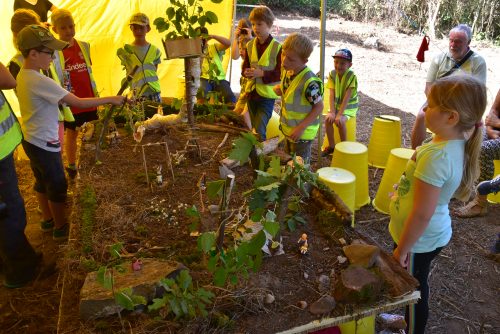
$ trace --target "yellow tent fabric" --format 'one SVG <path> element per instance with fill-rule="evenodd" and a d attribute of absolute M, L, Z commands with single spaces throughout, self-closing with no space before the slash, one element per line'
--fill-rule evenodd
<path fill-rule="evenodd" d="M 151 30 L 147 36 L 147 40 L 161 49 L 164 58 L 164 52 L 161 40 L 164 34 L 159 34 L 152 22 L 156 17 L 165 16 L 165 12 L 170 4 L 170 0 L 51 0 L 56 7 L 68 9 L 72 14 L 75 20 L 76 30 L 76 38 L 90 43 L 94 75 L 101 96 L 117 94 L 121 81 L 125 75 L 115 51 L 125 43 L 133 42 L 133 36 L 128 25 L 128 21 L 131 15 L 136 12 L 144 12 L 151 20 Z M 163 60 L 158 69 L 160 80 L 162 96 L 178 96 L 179 89 L 178 85 L 183 74 L 184 64 L 183 59 Z M 0 51 L 0 60 L 5 66 L 16 52 L 12 43 L 12 35 L 10 29 L 10 21 L 13 11 L 13 0 L 1 0 L 0 5 L 0 36 L 2 36 L 2 47 Z M 219 4 L 214 4 L 208 0 L 204 0 L 202 4 L 205 10 L 211 10 L 217 14 L 219 23 L 207 26 L 209 33 L 224 36 L 230 38 L 233 15 L 233 0 L 224 0 Z M 16 110 L 17 100 L 11 92 L 7 97 Z M 226 67 L 230 57 L 229 51 L 225 53 L 224 62 Z"/>

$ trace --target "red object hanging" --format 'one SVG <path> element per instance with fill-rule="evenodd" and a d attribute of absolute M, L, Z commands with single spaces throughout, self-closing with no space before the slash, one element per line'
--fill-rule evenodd
<path fill-rule="evenodd" d="M 429 45 L 430 39 L 426 34 L 423 38 L 423 39 L 416 57 L 417 60 L 422 63 L 425 62 L 425 50 L 426 52 L 429 48 Z"/>

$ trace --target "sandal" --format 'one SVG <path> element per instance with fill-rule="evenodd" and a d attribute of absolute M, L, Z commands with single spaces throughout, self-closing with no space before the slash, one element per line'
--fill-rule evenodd
<path fill-rule="evenodd" d="M 488 206 L 487 202 L 482 203 L 484 202 L 476 198 L 470 202 L 466 205 L 461 208 L 454 211 L 454 215 L 461 218 L 466 218 L 481 217 L 486 215 L 488 211 Z"/>

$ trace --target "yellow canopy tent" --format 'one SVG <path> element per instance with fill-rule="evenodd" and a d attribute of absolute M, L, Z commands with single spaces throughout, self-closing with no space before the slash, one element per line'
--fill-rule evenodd
<path fill-rule="evenodd" d="M 144 12 L 150 19 L 152 27 L 151 32 L 147 36 L 147 40 L 161 49 L 164 57 L 164 53 L 161 40 L 164 35 L 157 32 L 156 28 L 152 23 L 156 17 L 163 16 L 170 3 L 168 0 L 51 0 L 56 7 L 68 9 L 74 16 L 76 28 L 76 38 L 90 43 L 94 75 L 101 96 L 112 95 L 117 93 L 125 73 L 116 54 L 116 50 L 125 43 L 133 42 L 133 36 L 128 25 L 128 21 L 131 15 L 136 12 Z M 183 59 L 163 60 L 158 69 L 161 84 L 162 96 L 178 96 L 181 91 L 178 86 L 184 70 Z M 13 12 L 13 0 L 2 0 L 0 4 L 0 36 L 2 36 L 2 47 L 0 51 L 0 60 L 5 66 L 16 52 L 12 42 L 12 34 L 10 30 L 10 22 Z M 217 14 L 219 23 L 207 26 L 209 33 L 224 36 L 230 38 L 233 15 L 233 0 L 224 0 L 219 5 L 206 0 L 202 4 L 206 10 L 211 10 Z M 17 100 L 13 93 L 8 92 L 7 97 L 13 108 L 17 110 Z M 225 53 L 224 62 L 226 67 L 230 57 L 229 51 Z"/>

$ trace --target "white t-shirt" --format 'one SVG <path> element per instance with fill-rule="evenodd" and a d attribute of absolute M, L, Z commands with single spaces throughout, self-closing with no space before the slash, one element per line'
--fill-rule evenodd
<path fill-rule="evenodd" d="M 37 71 L 22 68 L 19 73 L 16 79 L 17 83 L 17 92 L 22 120 L 22 130 L 26 141 L 47 151 L 54 152 L 58 152 L 61 150 L 58 133 L 58 118 L 59 114 L 58 103 L 65 96 L 70 93 L 55 82 L 55 81 Z"/>

